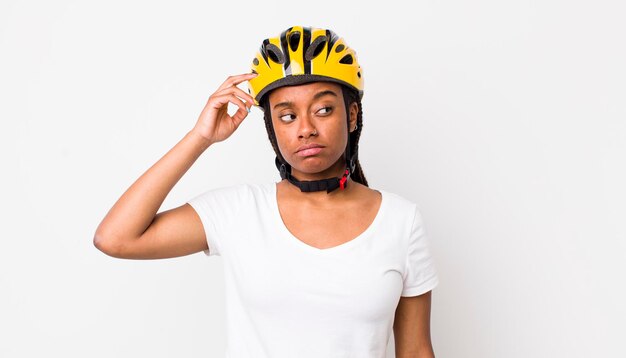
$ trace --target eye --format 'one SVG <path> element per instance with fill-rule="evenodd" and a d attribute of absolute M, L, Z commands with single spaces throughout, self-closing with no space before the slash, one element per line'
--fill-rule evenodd
<path fill-rule="evenodd" d="M 318 114 L 325 115 L 330 113 L 333 109 L 334 108 L 330 106 L 326 106 L 317 111 Z"/>
<path fill-rule="evenodd" d="M 285 114 L 280 116 L 279 115 L 279 119 L 284 122 L 291 122 L 296 119 L 294 114 Z"/>

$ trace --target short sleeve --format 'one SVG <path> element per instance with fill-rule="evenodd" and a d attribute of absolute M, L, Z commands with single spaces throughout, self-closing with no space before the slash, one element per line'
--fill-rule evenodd
<path fill-rule="evenodd" d="M 210 256 L 216 255 L 221 256 L 220 242 L 219 244 L 221 235 L 216 224 L 223 221 L 223 211 L 219 209 L 224 206 L 220 203 L 222 195 L 220 195 L 223 190 L 209 190 L 189 200 L 188 203 L 196 212 L 200 218 L 204 229 L 208 247 L 208 250 L 204 250 L 205 255 Z"/>
<path fill-rule="evenodd" d="M 403 290 L 401 294 L 402 297 L 418 296 L 431 290 L 438 285 L 438 277 L 434 265 L 434 261 L 430 251 L 429 242 L 429 238 L 426 232 L 419 208 L 415 207 L 415 212 L 409 238 L 405 271 L 403 278 Z"/>

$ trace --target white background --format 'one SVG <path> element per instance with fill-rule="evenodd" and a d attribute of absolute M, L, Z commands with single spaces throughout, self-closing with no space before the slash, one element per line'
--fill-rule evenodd
<path fill-rule="evenodd" d="M 441 282 L 433 292 L 432 339 L 437 357 L 625 357 L 626 189 L 626 70 L 624 7 L 619 1 L 447 1 L 395 2 L 320 1 L 291 3 L 284 1 L 189 2 L 135 1 L 0 1 L 0 185 L 0 357 L 221 357 L 225 344 L 222 258 L 197 255 L 154 261 L 114 259 L 98 251 L 91 243 L 96 227 L 120 195 L 193 127 L 209 95 L 230 75 L 246 72 L 262 40 L 298 23 L 331 28 L 355 48 L 365 76 L 364 125 L 360 155 L 370 186 L 396 192 L 420 204 Z M 210 147 L 176 186 L 160 209 L 177 207 L 206 189 L 237 183 L 279 181 L 259 109 L 255 109 L 229 141 Z"/>

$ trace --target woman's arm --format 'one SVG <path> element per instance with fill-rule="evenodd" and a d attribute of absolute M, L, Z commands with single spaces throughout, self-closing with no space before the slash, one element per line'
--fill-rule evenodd
<path fill-rule="evenodd" d="M 94 245 L 103 252 L 114 257 L 140 259 L 159 258 L 180 256 L 206 249 L 206 243 L 202 239 L 202 226 L 194 222 L 193 209 L 177 208 L 175 214 L 173 211 L 161 213 L 156 217 L 157 211 L 172 188 L 197 159 L 211 144 L 195 132 L 191 130 L 166 154 L 131 185 L 109 211 L 96 230 L 94 237 Z"/>
<path fill-rule="evenodd" d="M 207 148 L 214 143 L 225 140 L 233 133 L 247 115 L 254 101 L 250 95 L 235 86 L 255 76 L 250 74 L 229 77 L 208 100 L 194 128 L 156 163 L 129 187 L 109 211 L 96 230 L 93 241 L 96 247 L 111 256 L 122 258 L 145 259 L 173 257 L 194 253 L 208 248 L 201 221 L 193 209 L 188 204 L 157 214 L 157 211 L 173 187 Z M 227 112 L 228 102 L 238 105 L 238 111 L 231 117 Z"/>
<path fill-rule="evenodd" d="M 431 342 L 430 329 L 431 291 L 428 292 L 418 296 L 410 297 L 401 297 L 396 310 L 394 324 L 393 328 L 394 334 L 396 358 L 435 358 Z"/>

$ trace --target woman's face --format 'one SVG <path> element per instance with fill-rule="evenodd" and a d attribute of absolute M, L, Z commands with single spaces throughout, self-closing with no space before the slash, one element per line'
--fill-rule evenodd
<path fill-rule="evenodd" d="M 272 122 L 278 146 L 283 158 L 292 166 L 292 175 L 301 180 L 313 180 L 342 175 L 346 167 L 345 160 L 343 156 L 347 143 L 348 132 L 345 106 L 341 86 L 330 82 L 314 82 L 305 85 L 283 87 L 273 90 L 268 96 L 271 113 Z M 358 106 L 355 102 L 350 105 L 350 124 L 351 132 L 355 127 L 357 118 Z"/>

